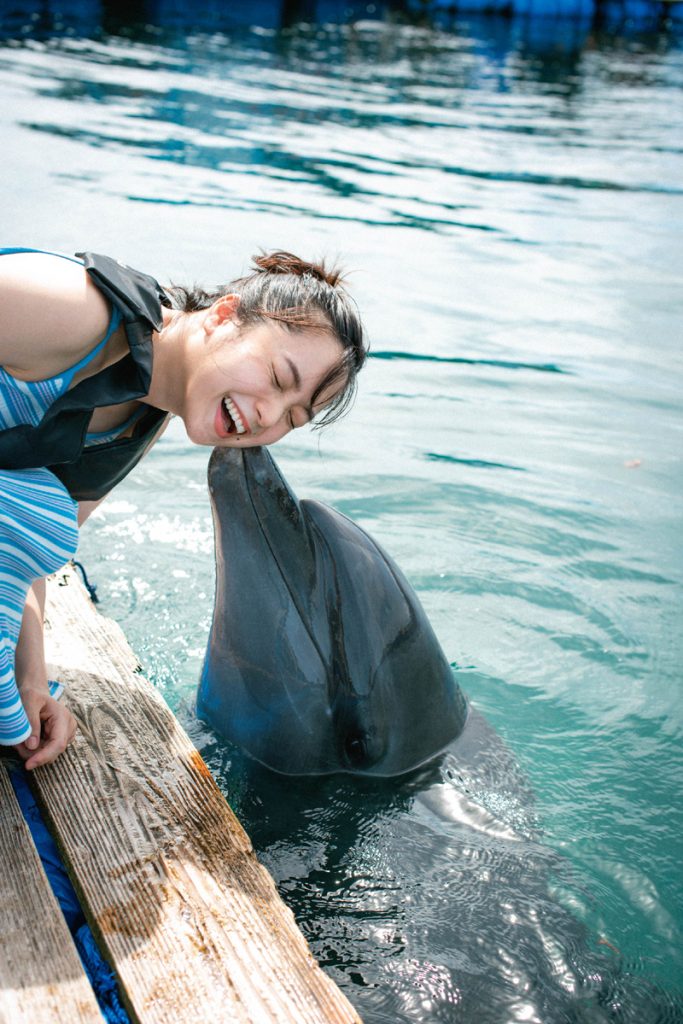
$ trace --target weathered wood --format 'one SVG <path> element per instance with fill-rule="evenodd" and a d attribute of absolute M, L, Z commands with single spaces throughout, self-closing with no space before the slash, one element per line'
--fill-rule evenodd
<path fill-rule="evenodd" d="M 45 874 L 30 832 L 17 801 L 4 765 L 0 762 L 0 1023 L 5 1024 L 102 1024 L 103 1019 L 64 918 Z"/>
<path fill-rule="evenodd" d="M 258 863 L 248 838 L 220 792 L 206 766 L 157 691 L 135 670 L 137 663 L 119 627 L 97 614 L 74 574 L 67 571 L 48 583 L 46 639 L 55 677 L 67 684 L 66 698 L 79 723 L 78 737 L 62 757 L 34 773 L 39 794 L 94 932 L 119 977 L 131 1018 L 144 1024 L 230 1022 L 245 1024 L 349 1024 L 360 1020 L 349 1002 L 319 967 L 266 870 Z"/>

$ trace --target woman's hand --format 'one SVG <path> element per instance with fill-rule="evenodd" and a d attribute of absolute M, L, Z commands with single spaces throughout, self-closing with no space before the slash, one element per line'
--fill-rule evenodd
<path fill-rule="evenodd" d="M 45 598 L 45 580 L 35 580 L 27 595 L 22 624 L 15 654 L 15 674 L 22 703 L 31 726 L 31 736 L 15 748 L 29 769 L 51 762 L 64 750 L 75 734 L 76 721 L 68 709 L 49 694 L 43 639 L 43 617 Z"/>
<path fill-rule="evenodd" d="M 21 688 L 21 699 L 32 729 L 32 735 L 23 743 L 19 744 L 15 748 L 29 770 L 53 761 L 64 751 L 75 735 L 77 724 L 75 718 L 65 706 L 55 699 L 42 687 L 25 686 Z"/>

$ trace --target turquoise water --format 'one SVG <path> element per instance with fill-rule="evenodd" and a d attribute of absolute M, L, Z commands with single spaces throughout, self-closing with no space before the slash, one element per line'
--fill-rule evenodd
<path fill-rule="evenodd" d="M 683 213 L 683 55 L 671 27 L 608 35 L 563 23 L 533 25 L 488 18 L 415 24 L 368 17 L 362 21 L 187 33 L 174 26 L 104 33 L 94 24 L 43 25 L 0 45 L 3 243 L 112 253 L 164 280 L 213 282 L 238 275 L 260 246 L 342 257 L 368 325 L 373 351 L 352 415 L 322 434 L 299 432 L 274 450 L 297 493 L 329 502 L 358 520 L 391 552 L 416 587 L 465 691 L 507 742 L 535 794 L 533 835 L 514 849 L 474 837 L 448 813 L 448 777 L 373 784 L 344 779 L 293 782 L 261 773 L 194 719 L 192 703 L 212 611 L 213 553 L 205 474 L 208 451 L 191 448 L 175 422 L 144 465 L 110 497 L 85 530 L 80 554 L 99 586 L 102 609 L 120 622 L 151 676 L 206 756 L 319 957 L 368 1022 L 562 1020 L 664 1021 L 681 1018 L 682 700 L 681 553 L 681 268 Z"/>

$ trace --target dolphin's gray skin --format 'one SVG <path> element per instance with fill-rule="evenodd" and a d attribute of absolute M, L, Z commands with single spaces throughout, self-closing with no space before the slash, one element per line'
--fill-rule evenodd
<path fill-rule="evenodd" d="M 215 527 L 217 580 L 214 614 L 197 702 L 199 716 L 270 769 L 292 775 L 317 775 L 340 771 L 390 777 L 413 770 L 440 752 L 460 734 L 467 717 L 467 704 L 416 595 L 394 562 L 364 530 L 340 513 L 318 502 L 296 499 L 266 449 L 215 449 L 208 469 Z"/>

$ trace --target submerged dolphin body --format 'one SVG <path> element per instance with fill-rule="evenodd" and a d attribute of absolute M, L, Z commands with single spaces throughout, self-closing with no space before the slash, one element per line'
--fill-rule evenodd
<path fill-rule="evenodd" d="M 214 515 L 217 577 L 214 615 L 197 700 L 198 715 L 264 765 L 288 775 L 312 775 L 339 771 L 390 777 L 412 770 L 439 753 L 461 733 L 467 717 L 467 705 L 418 598 L 394 562 L 366 532 L 342 514 L 321 503 L 296 498 L 265 448 L 215 449 L 209 465 L 209 483 Z"/>

